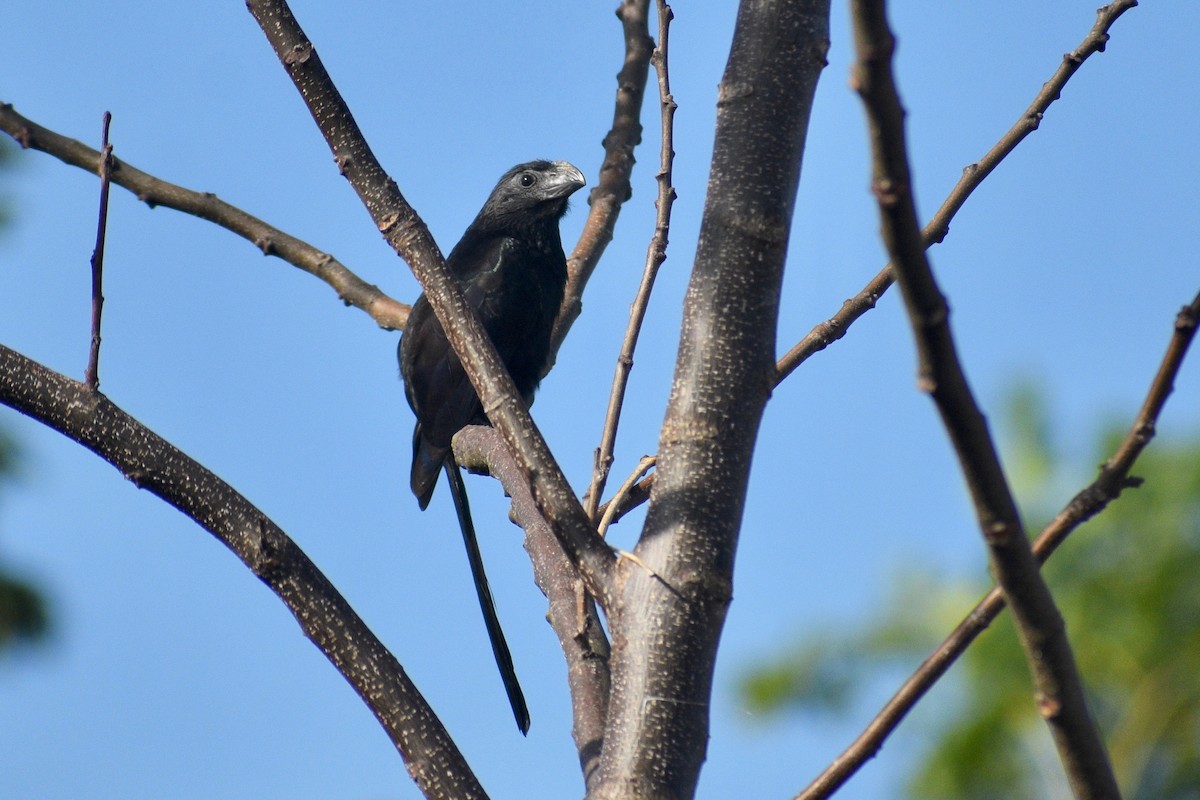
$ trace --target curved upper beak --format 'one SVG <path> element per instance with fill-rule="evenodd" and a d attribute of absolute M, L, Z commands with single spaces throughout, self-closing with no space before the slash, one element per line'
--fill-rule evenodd
<path fill-rule="evenodd" d="M 564 161 L 556 161 L 551 163 L 554 168 L 550 179 L 543 186 L 547 196 L 555 198 L 568 196 L 586 184 L 586 179 L 580 170 L 571 163 Z"/>

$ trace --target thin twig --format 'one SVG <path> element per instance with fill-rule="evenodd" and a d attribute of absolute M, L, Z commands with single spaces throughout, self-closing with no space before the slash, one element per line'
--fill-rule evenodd
<path fill-rule="evenodd" d="M 641 479 L 657 462 L 657 456 L 647 455 L 642 457 L 634 471 L 620 487 L 610 502 L 606 505 L 604 514 L 601 518 L 598 527 L 598 532 L 601 537 L 605 537 L 608 528 L 611 524 L 615 513 L 620 507 L 623 498 L 631 492 Z"/>
<path fill-rule="evenodd" d="M 102 290 L 103 265 L 108 211 L 108 204 L 112 158 L 112 147 L 109 141 L 109 132 L 112 115 L 107 111 L 103 115 L 101 156 L 99 165 L 100 193 L 96 242 L 91 260 L 92 290 L 92 303 L 91 332 L 88 364 L 85 373 L 85 384 L 94 392 L 99 390 L 98 364 L 101 341 L 101 319 L 104 300 Z"/>
<path fill-rule="evenodd" d="M 624 63 L 617 76 L 617 88 L 612 127 L 603 140 L 605 155 L 599 171 L 597 186 L 589 193 L 589 212 L 578 241 L 568 259 L 568 277 L 563 301 L 552 336 L 549 362 L 544 369 L 548 372 L 552 367 L 559 349 L 571 327 L 582 311 L 582 293 L 607 245 L 611 241 L 621 207 L 632 195 L 630 178 L 635 161 L 634 149 L 641 142 L 642 128 L 640 118 L 653 43 L 648 33 L 648 0 L 622 0 L 615 14 L 622 23 L 625 41 Z"/>
<path fill-rule="evenodd" d="M 210 221 L 250 241 L 266 255 L 273 255 L 327 283 L 345 304 L 363 310 L 382 328 L 389 330 L 403 329 L 410 307 L 386 295 L 377 286 L 367 283 L 330 255 L 221 200 L 212 193 L 193 191 L 162 180 L 140 170 L 115 157 L 112 162 L 111 182 L 133 193 L 138 199 L 151 207 L 164 206 Z M 0 130 L 8 134 L 24 148 L 42 151 L 70 165 L 98 174 L 102 154 L 82 143 L 45 128 L 15 112 L 10 104 L 0 102 Z"/>
<path fill-rule="evenodd" d="M 658 187 L 656 225 L 648 250 L 641 282 L 631 310 L 626 332 L 616 366 L 600 445 L 597 450 L 592 481 L 585 495 L 585 507 L 591 520 L 596 521 L 598 507 L 613 460 L 616 435 L 635 350 L 658 270 L 666 258 L 671 211 L 676 194 L 672 184 L 673 152 L 673 119 L 677 105 L 670 91 L 668 64 L 669 30 L 673 12 L 665 0 L 656 0 L 658 23 L 658 42 L 651 59 L 656 71 L 661 113 L 660 167 L 656 177 Z"/>
<path fill-rule="evenodd" d="M 1042 87 L 1034 100 L 1017 121 L 979 161 L 966 167 L 958 182 L 922 231 L 925 247 L 942 242 L 949 231 L 950 222 L 973 192 L 1010 153 L 1031 133 L 1037 130 L 1049 106 L 1060 98 L 1063 88 L 1083 63 L 1094 53 L 1103 52 L 1109 39 L 1108 30 L 1124 12 L 1137 5 L 1137 0 L 1117 0 L 1098 10 L 1094 25 L 1078 47 L 1063 57 L 1056 71 Z M 781 382 L 808 358 L 844 336 L 850 325 L 872 308 L 894 281 L 893 267 L 889 262 L 857 295 L 845 302 L 837 314 L 816 326 L 780 359 L 777 366 L 777 382 Z"/>
<path fill-rule="evenodd" d="M 949 310 L 931 271 L 916 215 L 903 124 L 904 113 L 895 86 L 891 65 L 895 42 L 887 23 L 883 0 L 851 0 L 857 58 L 852 81 L 866 108 L 873 154 L 872 188 L 879 206 L 883 240 L 888 248 L 909 316 L 919 356 L 919 386 L 933 398 L 958 457 L 988 550 L 992 570 L 1014 613 L 1018 633 L 1035 684 L 1039 711 L 1049 726 L 1071 787 L 1080 800 L 1114 800 L 1121 797 L 1100 734 L 1089 712 L 1080 677 L 1060 613 L 1039 570 L 983 416 L 972 395 L 957 354 L 948 320 Z"/>
<path fill-rule="evenodd" d="M 1044 563 L 1069 534 L 1100 512 L 1126 488 L 1135 485 L 1128 472 L 1153 436 L 1158 420 L 1197 328 L 1200 317 L 1200 293 L 1196 298 L 1179 312 L 1168 348 L 1137 417 L 1113 455 L 1101 466 L 1099 476 L 1070 500 L 1033 543 L 1033 551 L 1040 564 Z M 840 754 L 795 800 L 824 800 L 838 790 L 865 762 L 876 754 L 886 740 L 913 707 L 1005 607 L 1003 592 L 994 587 L 907 680 L 849 747 Z"/>
<path fill-rule="evenodd" d="M 650 492 L 655 482 L 657 473 L 651 473 L 636 484 L 624 495 L 613 498 L 598 509 L 598 514 L 603 518 L 607 516 L 610 520 L 610 526 L 617 523 L 627 514 L 649 500 Z"/>

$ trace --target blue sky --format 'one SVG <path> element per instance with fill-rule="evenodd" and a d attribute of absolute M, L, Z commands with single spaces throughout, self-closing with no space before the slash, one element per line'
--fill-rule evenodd
<path fill-rule="evenodd" d="M 423 515 L 406 488 L 411 420 L 395 371 L 396 334 L 383 332 L 324 285 L 213 225 L 165 209 L 151 210 L 114 188 L 109 222 L 102 388 L 116 403 L 241 490 L 297 540 L 407 667 L 495 798 L 581 795 L 560 654 L 500 490 L 488 479 L 469 480 L 494 592 L 534 719 L 528 740 L 516 734 L 490 655 L 445 491 Z M 6 408 L 0 422 L 23 446 L 22 477 L 0 497 L 0 556 L 46 588 L 56 625 L 46 646 L 0 657 L 0 798 L 415 798 L 419 795 L 375 720 L 270 593 L 209 535 L 86 451 Z M 1200 289 L 1196 78 L 1191 39 L 1200 22 L 1196 3 L 1145 3 L 1117 21 L 1108 51 L 1087 62 L 1036 132 L 985 182 L 932 253 L 970 380 L 994 421 L 1015 381 L 1029 376 L 1047 389 L 1059 441 L 1078 466 L 1062 498 L 1092 478 L 1091 435 L 1100 421 L 1132 418 L 1165 346 L 1174 313 Z M 807 363 L 776 391 L 763 421 L 714 695 L 713 730 L 699 797 L 791 797 L 846 745 L 893 686 L 881 680 L 851 716 L 756 719 L 738 704 L 733 683 L 753 660 L 816 631 L 864 620 L 885 601 L 891 576 L 914 565 L 948 576 L 982 576 L 985 559 L 956 468 L 931 404 L 915 390 L 913 349 L 897 295 L 890 293 L 845 339 Z M 305 109 L 243 4 L 46 3 L 6 8 L 0 60 L 0 99 L 52 130 L 95 144 L 107 109 L 117 154 L 138 168 L 193 189 L 210 191 L 325 250 L 399 299 L 415 299 L 416 282 L 383 242 L 334 164 Z M 384 165 L 448 251 L 505 168 L 534 157 L 572 160 L 594 184 L 623 49 L 613 3 L 305 3 L 292 5 Z M 892 13 L 920 212 L 930 215 L 961 173 L 1007 129 L 1093 22 L 1095 1 L 1025 2 L 1004 5 L 948 2 L 897 4 Z M 0 178 L 14 221 L 0 232 L 0 342 L 76 378 L 86 365 L 97 181 L 42 154 L 22 153 Z M 810 127 L 779 325 L 780 353 L 859 289 L 884 263 L 869 191 L 861 108 L 847 85 L 851 46 L 844 5 L 835 2 L 831 51 Z M 677 194 L 670 246 L 634 370 L 614 473 L 623 476 L 655 444 L 675 352 L 677 322 L 702 210 L 718 84 L 733 24 L 734 4 L 678 4 L 671 42 Z M 624 324 L 653 228 L 658 109 L 649 98 L 632 199 L 585 298 L 585 309 L 533 411 L 573 484 L 585 486 Z M 840 797 L 890 797 L 928 729 L 919 719 L 906 725 Z M 1187 363 L 1159 430 L 1164 437 L 1195 430 L 1200 368 Z M 586 212 L 582 196 L 562 226 L 573 243 Z M 612 530 L 617 545 L 634 541 L 634 518 Z M 954 693 L 933 694 L 926 720 Z"/>

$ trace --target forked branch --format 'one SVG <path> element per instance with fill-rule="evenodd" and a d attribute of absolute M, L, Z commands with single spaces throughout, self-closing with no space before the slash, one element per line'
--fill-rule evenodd
<path fill-rule="evenodd" d="M 922 231 L 926 248 L 943 241 L 949 230 L 950 222 L 975 190 L 994 170 L 1028 135 L 1037 130 L 1047 110 L 1059 98 L 1068 81 L 1091 55 L 1104 50 L 1109 38 L 1109 29 L 1124 12 L 1137 5 L 1137 0 L 1118 0 L 1098 9 L 1095 23 L 1080 45 L 1063 57 L 1056 71 L 1042 87 L 1031 104 L 1011 127 L 979 161 L 967 166 L 958 182 Z M 844 336 L 850 326 L 860 317 L 869 311 L 894 282 L 893 266 L 889 263 L 854 297 L 846 301 L 835 315 L 816 326 L 781 358 L 777 366 L 777 381 L 782 381 L 808 358 Z"/>

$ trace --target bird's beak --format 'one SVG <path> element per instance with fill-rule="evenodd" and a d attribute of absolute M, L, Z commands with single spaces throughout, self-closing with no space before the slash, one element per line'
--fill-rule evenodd
<path fill-rule="evenodd" d="M 552 164 L 554 169 L 550 176 L 550 180 L 545 183 L 543 187 L 547 197 L 552 198 L 567 197 L 586 184 L 586 179 L 578 168 L 566 161 L 557 161 Z"/>

